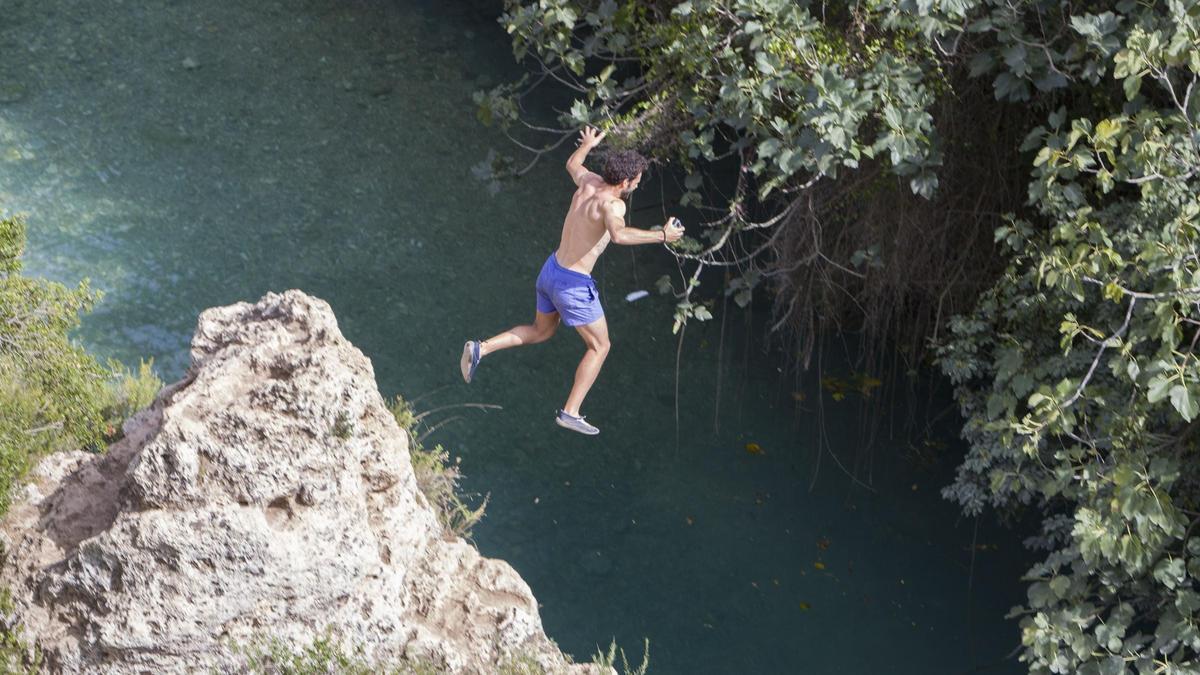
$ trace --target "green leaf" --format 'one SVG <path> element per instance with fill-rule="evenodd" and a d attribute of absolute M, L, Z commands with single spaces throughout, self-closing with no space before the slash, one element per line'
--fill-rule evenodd
<path fill-rule="evenodd" d="M 1056 599 L 1048 584 L 1044 582 L 1035 582 L 1028 587 L 1027 594 L 1030 606 L 1034 609 L 1040 609 L 1048 607 Z"/>
<path fill-rule="evenodd" d="M 1152 378 L 1149 383 L 1148 400 L 1151 403 L 1157 403 L 1167 397 L 1169 389 L 1170 381 L 1165 375 L 1160 374 Z"/>
<path fill-rule="evenodd" d="M 1131 101 L 1136 98 L 1140 90 L 1142 79 L 1140 75 L 1134 75 L 1124 79 L 1122 86 L 1127 100 Z"/>
<path fill-rule="evenodd" d="M 738 291 L 734 296 L 734 301 L 739 307 L 744 308 L 750 304 L 752 297 L 752 290 L 748 288 Z"/>
<path fill-rule="evenodd" d="M 768 158 L 774 155 L 781 147 L 781 142 L 775 138 L 769 138 L 758 144 L 758 153 L 760 157 Z"/>
<path fill-rule="evenodd" d="M 573 119 L 581 124 L 587 124 L 590 120 L 590 115 L 588 107 L 582 100 L 575 100 L 570 109 L 570 114 Z"/>
<path fill-rule="evenodd" d="M 1050 588 L 1059 599 L 1063 598 L 1070 587 L 1070 578 L 1063 576 L 1055 576 L 1049 583 Z"/>
<path fill-rule="evenodd" d="M 1189 422 L 1197 416 L 1198 401 L 1190 394 L 1189 388 L 1183 384 L 1177 384 L 1170 389 L 1170 397 L 1172 405 L 1185 421 Z"/>
<path fill-rule="evenodd" d="M 1122 126 L 1120 120 L 1114 119 L 1106 119 L 1099 122 L 1096 126 L 1094 137 L 1095 142 L 1102 142 L 1107 141 L 1115 137 L 1121 132 Z"/>

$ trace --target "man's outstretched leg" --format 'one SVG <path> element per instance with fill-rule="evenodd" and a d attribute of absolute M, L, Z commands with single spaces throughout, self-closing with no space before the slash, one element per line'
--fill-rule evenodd
<path fill-rule="evenodd" d="M 574 383 L 565 405 L 555 420 L 560 426 L 589 435 L 594 435 L 600 433 L 597 428 L 587 423 L 579 413 L 583 401 L 598 375 L 611 346 L 608 333 L 606 319 L 603 317 L 587 325 L 578 326 L 577 329 L 587 348 L 576 371 Z"/>
<path fill-rule="evenodd" d="M 469 341 L 465 344 L 460 362 L 463 379 L 470 384 L 480 360 L 487 354 L 506 348 L 539 343 L 549 339 L 555 332 L 560 320 L 558 312 L 545 313 L 537 310 L 534 324 L 517 326 L 484 341 Z"/>

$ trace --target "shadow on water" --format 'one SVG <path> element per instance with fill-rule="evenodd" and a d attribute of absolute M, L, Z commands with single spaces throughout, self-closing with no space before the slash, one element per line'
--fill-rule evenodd
<path fill-rule="evenodd" d="M 719 320 L 688 328 L 682 359 L 679 444 L 674 423 L 676 342 L 670 331 L 670 301 L 657 295 L 631 304 L 621 299 L 673 267 L 660 249 L 612 249 L 596 271 L 615 346 L 584 412 L 603 430 L 596 439 L 572 435 L 552 425 L 582 347 L 565 328 L 549 344 L 489 357 L 471 387 L 458 380 L 456 360 L 463 338 L 488 335 L 532 317 L 532 279 L 556 240 L 572 184 L 555 157 L 494 198 L 472 179 L 468 168 L 504 140 L 475 121 L 470 92 L 517 76 L 505 35 L 485 14 L 490 4 L 370 0 L 213 3 L 115 0 L 100 7 L 80 0 L 0 0 L 0 205 L 30 214 L 29 271 L 69 282 L 88 276 L 108 297 L 85 322 L 81 337 L 95 352 L 129 361 L 153 355 L 168 379 L 180 375 L 198 311 L 294 286 L 330 301 L 347 336 L 372 359 L 383 393 L 429 394 L 422 407 L 477 400 L 505 407 L 446 426 L 433 436 L 462 458 L 470 490 L 492 495 L 488 515 L 475 533 L 481 551 L 513 563 L 539 597 L 548 634 L 581 659 L 614 637 L 631 652 L 648 636 L 656 673 L 961 673 L 994 662 L 1016 646 L 1017 629 L 1001 617 L 1019 598 L 1023 559 L 1013 533 L 963 520 L 936 493 L 950 478 L 945 460 L 921 466 L 907 442 L 880 441 L 874 449 L 873 491 L 855 486 L 826 460 L 813 484 L 817 447 L 811 402 L 798 402 L 776 368 L 781 356 L 758 348 L 762 328 L 730 313 L 722 343 Z M 830 449 L 844 457 L 854 456 L 863 413 L 852 398 L 826 404 Z M 933 442 L 951 459 L 959 444 L 949 423 Z M 656 225 L 659 213 L 651 207 L 635 225 Z M 714 430 L 714 400 L 720 400 L 720 430 Z M 985 672 L 1016 672 L 1011 662 Z"/>

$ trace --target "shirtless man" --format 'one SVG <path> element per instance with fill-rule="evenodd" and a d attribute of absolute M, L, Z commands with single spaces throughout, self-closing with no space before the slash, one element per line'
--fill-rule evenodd
<path fill-rule="evenodd" d="M 679 240 L 685 230 L 671 217 L 662 230 L 653 231 L 627 227 L 624 220 L 626 209 L 623 199 L 637 187 L 648 161 L 635 151 L 614 152 L 608 156 L 601 175 L 588 171 L 582 163 L 588 154 L 606 135 L 589 126 L 581 132 L 577 150 L 568 159 L 566 168 L 577 186 L 563 226 L 559 248 L 547 258 L 536 281 L 536 316 L 533 324 L 517 326 L 484 341 L 468 341 L 464 346 L 460 366 L 464 381 L 471 382 L 481 359 L 490 353 L 507 348 L 544 342 L 555 333 L 560 320 L 577 329 L 587 349 L 576 371 L 574 384 L 563 408 L 558 411 L 556 422 L 562 427 L 588 435 L 598 435 L 599 431 L 579 414 L 583 400 L 597 377 L 610 348 L 607 325 L 595 283 L 590 274 L 598 258 L 610 241 L 623 245 L 667 243 Z"/>

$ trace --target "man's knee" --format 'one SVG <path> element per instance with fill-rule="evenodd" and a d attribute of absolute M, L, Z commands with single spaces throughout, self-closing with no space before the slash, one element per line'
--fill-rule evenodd
<path fill-rule="evenodd" d="M 607 355 L 611 348 L 611 343 L 608 338 L 596 339 L 590 347 L 592 349 L 602 356 Z"/>
<path fill-rule="evenodd" d="M 535 343 L 541 343 L 551 338 L 555 334 L 557 326 L 553 324 L 545 327 L 533 326 L 533 333 L 534 331 L 532 342 Z"/>

